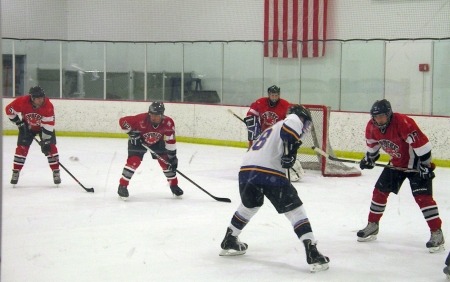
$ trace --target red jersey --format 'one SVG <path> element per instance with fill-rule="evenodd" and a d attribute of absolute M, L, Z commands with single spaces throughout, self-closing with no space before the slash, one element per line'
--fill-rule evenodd
<path fill-rule="evenodd" d="M 44 98 L 44 102 L 42 106 L 38 108 L 34 108 L 31 99 L 30 95 L 24 95 L 16 98 L 9 104 L 5 107 L 6 114 L 10 120 L 14 119 L 20 113 L 23 121 L 27 123 L 30 129 L 34 132 L 39 132 L 43 129 L 50 133 L 54 131 L 55 122 L 55 118 L 54 109 L 53 105 L 47 97 Z"/>
<path fill-rule="evenodd" d="M 285 100 L 280 98 L 278 102 L 275 107 L 269 107 L 269 97 L 264 97 L 260 98 L 251 104 L 249 111 L 247 112 L 247 116 L 252 115 L 258 117 L 261 127 L 261 131 L 263 131 L 277 122 L 286 118 L 286 114 L 290 104 L 289 102 Z"/>
<path fill-rule="evenodd" d="M 385 133 L 382 133 L 373 123 L 371 119 L 366 126 L 365 138 L 366 136 L 367 151 L 372 153 L 377 152 L 381 147 L 391 158 L 391 163 L 393 166 L 402 167 L 415 168 L 419 157 L 431 152 L 432 146 L 427 137 L 419 128 L 413 119 L 403 114 L 397 113 L 393 113 L 390 123 L 387 127 Z"/>
<path fill-rule="evenodd" d="M 149 147 L 157 143 L 161 140 L 165 142 L 165 148 L 171 151 L 176 150 L 175 125 L 173 120 L 169 117 L 163 115 L 161 123 L 155 127 L 150 121 L 149 113 L 143 113 L 138 115 L 130 116 L 126 116 L 119 119 L 119 124 L 122 129 L 127 133 L 131 131 L 139 131 L 142 139 Z"/>

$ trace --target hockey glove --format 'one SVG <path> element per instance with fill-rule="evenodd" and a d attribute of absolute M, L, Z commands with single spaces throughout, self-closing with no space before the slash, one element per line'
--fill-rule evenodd
<path fill-rule="evenodd" d="M 178 164 L 178 160 L 176 154 L 176 150 L 172 151 L 168 151 L 168 161 L 169 165 L 168 169 L 175 172 L 177 169 Z"/>
<path fill-rule="evenodd" d="M 259 121 L 258 121 L 256 116 L 252 115 L 250 115 L 246 117 L 245 116 L 244 121 L 246 124 L 248 132 L 248 141 L 256 140 L 259 136 L 261 132 L 261 127 Z"/>
<path fill-rule="evenodd" d="M 428 165 L 421 163 L 418 168 L 420 177 L 423 179 L 432 179 L 435 177 L 435 173 L 433 172 L 434 168 L 433 165 Z"/>
<path fill-rule="evenodd" d="M 284 144 L 285 148 L 285 153 L 281 158 L 281 164 L 283 168 L 288 169 L 293 167 L 296 160 L 297 152 L 298 149 L 301 145 L 302 144 L 301 140 L 296 141 L 298 142 L 287 142 Z"/>
<path fill-rule="evenodd" d="M 46 155 L 50 154 L 51 146 L 50 148 L 50 143 L 51 143 L 50 139 L 45 140 L 41 141 L 40 146 L 41 144 L 41 150 L 44 155 Z"/>
<path fill-rule="evenodd" d="M 296 154 L 292 154 L 294 155 L 285 155 L 281 157 L 281 162 L 282 168 L 288 169 L 293 167 L 296 160 Z"/>
<path fill-rule="evenodd" d="M 26 137 L 28 136 L 30 132 L 29 129 L 28 124 L 24 122 L 21 120 L 19 120 L 16 124 L 19 130 L 19 134 L 24 137 Z"/>
<path fill-rule="evenodd" d="M 142 143 L 141 136 L 139 131 L 132 131 L 128 132 L 129 137 L 129 141 L 132 145 L 137 146 L 141 145 Z"/>
<path fill-rule="evenodd" d="M 360 168 L 361 170 L 368 169 L 373 169 L 375 165 L 375 163 L 379 158 L 380 156 L 378 152 L 374 153 L 374 154 L 367 152 L 365 157 L 360 161 Z"/>

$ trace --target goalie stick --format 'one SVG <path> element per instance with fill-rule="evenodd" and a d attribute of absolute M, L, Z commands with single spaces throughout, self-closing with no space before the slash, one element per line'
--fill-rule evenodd
<path fill-rule="evenodd" d="M 217 197 L 211 194 L 196 183 L 192 180 L 177 169 L 176 172 L 182 176 L 187 180 L 193 184 L 198 188 L 207 194 L 214 199 L 220 202 L 227 202 L 231 203 L 231 201 L 229 198 L 225 198 Z M 168 165 L 170 165 L 167 161 L 157 154 L 146 145 L 142 143 L 142 146 L 146 148 L 149 152 L 156 156 L 157 158 L 163 162 Z"/>
<path fill-rule="evenodd" d="M 229 114 L 230 113 L 245 124 L 245 122 L 241 117 L 236 114 L 230 109 L 228 109 Z"/>
<path fill-rule="evenodd" d="M 85 191 L 92 193 L 94 193 L 94 188 L 87 188 L 82 184 L 81 183 L 65 166 L 58 160 L 59 165 L 77 182 Z M 39 141 L 35 136 L 34 139 L 39 145 L 41 145 L 41 141 Z"/>
<path fill-rule="evenodd" d="M 321 149 L 317 147 L 313 146 L 312 149 L 319 154 L 331 160 L 336 161 L 344 162 L 348 163 L 359 164 L 362 162 L 360 161 L 358 161 L 346 159 L 337 158 L 330 155 Z M 405 172 L 419 172 L 418 170 L 414 169 L 406 168 L 402 167 L 398 167 L 390 165 L 382 164 L 378 163 L 374 163 L 374 166 L 382 167 L 391 169 L 398 170 Z"/>

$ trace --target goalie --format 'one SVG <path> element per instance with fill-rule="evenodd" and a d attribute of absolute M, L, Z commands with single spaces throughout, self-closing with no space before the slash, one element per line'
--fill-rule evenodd
<path fill-rule="evenodd" d="M 244 120 L 248 131 L 248 135 L 249 147 L 251 147 L 254 140 L 256 140 L 262 132 L 273 125 L 277 122 L 286 118 L 286 114 L 291 104 L 287 100 L 280 98 L 280 87 L 273 85 L 267 89 L 268 96 L 257 99 L 250 107 Z M 296 160 L 293 167 L 290 170 L 290 180 L 294 182 L 300 180 L 304 173 L 300 161 Z"/>

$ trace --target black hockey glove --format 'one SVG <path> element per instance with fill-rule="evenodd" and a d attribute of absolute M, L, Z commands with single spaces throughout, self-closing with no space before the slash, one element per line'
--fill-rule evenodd
<path fill-rule="evenodd" d="M 434 170 L 433 165 L 428 165 L 421 163 L 418 168 L 420 177 L 423 179 L 432 179 L 435 177 L 435 173 L 432 171 Z"/>
<path fill-rule="evenodd" d="M 29 135 L 30 131 L 27 123 L 22 121 L 23 120 L 19 120 L 16 124 L 19 130 L 20 135 L 24 137 L 27 137 Z"/>
<path fill-rule="evenodd" d="M 168 161 L 169 165 L 168 169 L 175 172 L 177 169 L 178 164 L 178 160 L 176 154 L 176 150 L 172 151 L 168 151 Z"/>
<path fill-rule="evenodd" d="M 142 143 L 141 136 L 139 131 L 131 131 L 127 133 L 129 136 L 129 141 L 132 145 L 137 146 L 141 145 Z"/>
<path fill-rule="evenodd" d="M 360 165 L 359 165 L 361 170 L 368 169 L 373 169 L 375 165 L 375 163 L 379 158 L 380 156 L 378 152 L 374 154 L 367 152 L 365 157 L 360 161 Z"/>
<path fill-rule="evenodd" d="M 281 158 L 281 162 L 282 168 L 288 169 L 293 167 L 294 164 L 296 160 L 297 152 L 298 148 L 300 147 L 302 143 L 300 139 L 296 142 L 290 143 L 289 142 L 284 144 L 285 148 L 285 153 Z"/>
<path fill-rule="evenodd" d="M 44 155 L 46 155 L 50 154 L 50 149 L 51 149 L 50 145 L 51 141 L 52 140 L 49 139 L 41 141 L 40 146 L 41 144 L 41 150 Z"/>
<path fill-rule="evenodd" d="M 288 169 L 293 167 L 294 164 L 296 160 L 296 154 L 292 155 L 283 155 L 281 158 L 281 162 L 282 168 Z"/>

